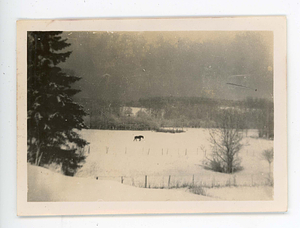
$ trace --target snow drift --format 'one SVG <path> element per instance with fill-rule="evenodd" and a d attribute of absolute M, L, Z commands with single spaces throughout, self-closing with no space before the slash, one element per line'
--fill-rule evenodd
<path fill-rule="evenodd" d="M 187 192 L 183 189 L 176 190 L 170 189 L 150 189 L 140 188 L 124 185 L 117 182 L 105 180 L 98 180 L 90 178 L 69 177 L 56 173 L 44 168 L 31 165 L 28 165 L 28 202 L 45 202 L 49 201 L 54 202 L 69 202 L 92 201 L 176 201 L 180 200 L 191 201 L 204 201 L 211 200 L 211 198 L 205 196 L 197 195 Z"/>

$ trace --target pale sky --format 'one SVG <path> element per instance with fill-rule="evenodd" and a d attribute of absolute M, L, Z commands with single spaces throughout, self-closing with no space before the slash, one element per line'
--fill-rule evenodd
<path fill-rule="evenodd" d="M 82 80 L 75 86 L 83 91 L 77 96 L 86 97 L 111 99 L 120 99 L 125 101 L 136 100 L 140 98 L 155 96 L 207 96 L 212 98 L 238 100 L 248 97 L 272 99 L 273 83 L 273 32 L 243 32 L 235 32 L 182 31 L 178 32 L 63 32 L 63 37 L 68 38 L 72 52 L 70 57 L 61 67 L 73 70 L 76 76 L 82 77 Z"/>

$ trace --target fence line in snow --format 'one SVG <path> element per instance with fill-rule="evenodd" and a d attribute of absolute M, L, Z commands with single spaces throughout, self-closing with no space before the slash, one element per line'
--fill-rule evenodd
<path fill-rule="evenodd" d="M 255 174 L 243 175 L 233 174 L 211 175 L 195 174 L 185 175 L 181 175 L 177 174 L 173 175 L 144 175 L 126 176 L 127 175 L 120 176 L 97 176 L 96 179 L 99 180 L 112 180 L 119 181 L 123 184 L 146 188 L 178 188 L 192 186 L 198 186 L 212 188 L 216 187 L 247 186 L 249 187 L 271 185 L 273 181 L 273 177 L 268 174 L 262 173 L 264 174 Z"/>

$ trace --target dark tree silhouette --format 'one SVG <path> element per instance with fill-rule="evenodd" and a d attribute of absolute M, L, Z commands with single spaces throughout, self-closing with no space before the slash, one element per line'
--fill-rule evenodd
<path fill-rule="evenodd" d="M 83 156 L 78 154 L 76 149 L 68 149 L 68 145 L 72 144 L 79 148 L 83 148 L 88 143 L 81 138 L 75 129 L 80 130 L 85 127 L 82 117 L 86 114 L 83 107 L 73 101 L 72 96 L 81 91 L 71 88 L 72 84 L 81 78 L 69 75 L 60 68 L 58 64 L 65 61 L 70 55 L 71 51 L 63 52 L 62 50 L 69 46 L 66 39 L 62 39 L 61 32 L 28 32 L 27 41 L 27 118 L 28 144 L 28 162 L 34 163 L 40 165 L 51 162 L 58 162 L 71 167 L 76 168 L 79 162 L 83 160 Z"/>

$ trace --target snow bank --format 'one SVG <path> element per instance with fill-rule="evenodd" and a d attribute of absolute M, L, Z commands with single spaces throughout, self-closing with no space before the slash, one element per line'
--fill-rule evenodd
<path fill-rule="evenodd" d="M 181 190 L 165 189 L 149 189 L 139 188 L 121 184 L 117 182 L 105 180 L 98 180 L 90 178 L 69 177 L 56 173 L 44 168 L 30 165 L 28 165 L 28 202 L 42 202 L 49 201 L 56 202 L 60 201 L 69 202 L 92 201 L 181 201 L 194 201 L 213 200 L 212 198 L 204 196 L 192 194 L 182 189 Z"/>
<path fill-rule="evenodd" d="M 254 187 L 233 187 L 213 188 L 205 188 L 206 194 L 220 200 L 225 200 L 244 201 L 250 201 L 269 200 L 273 200 L 273 188 L 269 186 L 256 186 Z"/>

